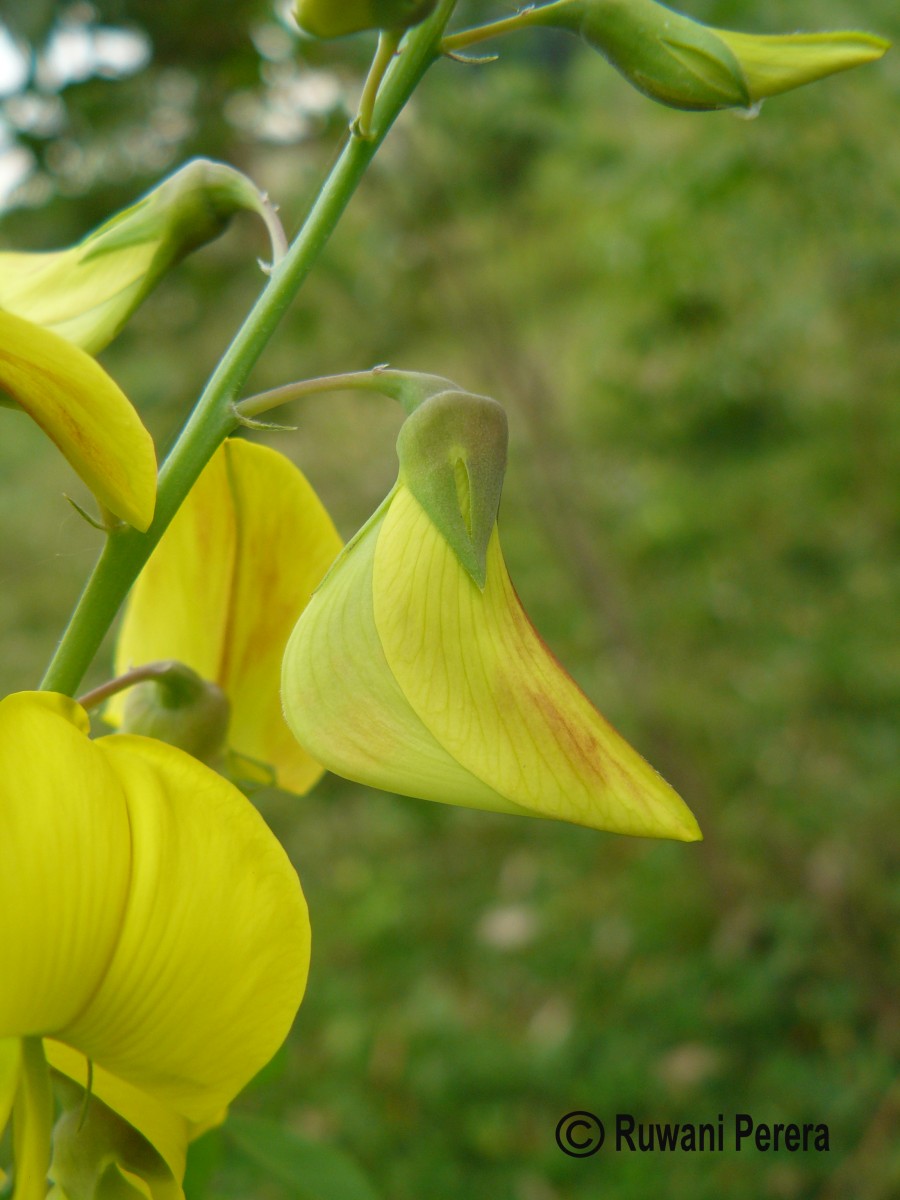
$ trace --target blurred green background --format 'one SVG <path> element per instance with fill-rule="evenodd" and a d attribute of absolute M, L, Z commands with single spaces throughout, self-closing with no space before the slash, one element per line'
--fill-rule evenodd
<path fill-rule="evenodd" d="M 287 1047 L 235 1107 L 349 1155 L 388 1200 L 594 1200 L 595 1196 L 889 1200 L 900 1194 L 898 740 L 898 404 L 900 372 L 900 58 L 767 102 L 758 119 L 676 113 L 650 104 L 575 40 L 543 34 L 504 39 L 496 65 L 435 67 L 383 149 L 343 224 L 252 378 L 254 390 L 313 374 L 390 364 L 444 374 L 508 407 L 513 445 L 500 525 L 511 574 L 536 626 L 594 701 L 687 798 L 706 833 L 699 846 L 658 844 L 399 799 L 329 778 L 302 800 L 268 792 L 259 803 L 298 865 L 313 915 L 314 957 L 309 991 Z M 268 0 L 57 3 L 4 3 L 6 30 L 44 54 L 0 103 L 0 142 L 22 176 L 0 228 L 2 244 L 45 249 L 70 242 L 193 153 L 228 159 L 269 190 L 293 230 L 333 156 L 373 43 L 299 44 Z M 64 463 L 24 419 L 3 411 L 0 441 L 1 688 L 34 687 L 99 545 L 62 495 L 81 496 Z M 261 284 L 262 233 L 245 219 L 166 281 L 102 358 L 166 446 Z M 393 482 L 399 413 L 385 400 L 335 395 L 294 410 L 298 433 L 268 439 L 302 464 L 349 537 Z M 612 1154 L 569 1160 L 553 1141 L 557 1118 L 573 1108 L 652 1121 L 710 1121 L 744 1111 L 761 1121 L 828 1122 L 830 1153 Z M 854 25 L 900 37 L 895 0 L 695 0 L 692 15 L 752 31 Z M 192 1196 L 311 1197 L 304 1180 L 254 1167 L 266 1140 L 244 1131 L 200 1142 L 190 1178 Z M 74 76 L 49 53 L 61 32 L 88 47 Z M 508 7 L 463 3 L 460 16 L 501 15 Z"/>

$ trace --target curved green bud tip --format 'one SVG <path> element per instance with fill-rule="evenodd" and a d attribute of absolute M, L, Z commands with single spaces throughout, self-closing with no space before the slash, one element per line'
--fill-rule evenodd
<path fill-rule="evenodd" d="M 406 485 L 455 553 L 461 565 L 479 587 L 485 587 L 487 550 L 496 521 L 506 466 L 508 433 L 506 415 L 500 404 L 489 398 L 455 390 L 434 395 L 414 411 L 401 428 L 397 443 L 401 482 Z"/>
<path fill-rule="evenodd" d="M 563 28 L 578 34 L 602 55 L 641 92 L 660 103 L 683 110 L 706 111 L 735 107 L 749 108 L 769 96 L 881 57 L 889 45 L 882 39 L 857 32 L 775 36 L 734 33 L 705 25 L 652 0 L 559 0 L 535 11 L 530 23 Z"/>
<path fill-rule="evenodd" d="M 295 0 L 294 17 L 301 30 L 318 38 L 331 39 L 366 30 L 403 30 L 424 21 L 435 9 L 438 0 Z"/>
<path fill-rule="evenodd" d="M 738 57 L 752 101 L 756 103 L 765 98 L 820 79 L 832 74 L 880 59 L 891 45 L 887 40 L 867 33 L 849 32 L 756 36 L 720 30 L 718 36 Z"/>
<path fill-rule="evenodd" d="M 125 697 L 119 731 L 139 734 L 157 739 L 181 749 L 210 766 L 219 765 L 225 752 L 230 719 L 230 704 L 224 692 L 214 683 L 205 680 L 185 664 L 174 662 L 156 678 L 132 687 Z"/>
<path fill-rule="evenodd" d="M 193 251 L 219 235 L 235 213 L 244 209 L 257 213 L 267 225 L 275 261 L 284 254 L 284 233 L 272 206 L 247 177 L 228 165 L 198 158 L 186 164 L 131 207 L 122 210 L 74 246 L 54 252 L 0 252 L 0 308 L 52 331 L 93 355 L 109 343 L 166 272 Z"/>

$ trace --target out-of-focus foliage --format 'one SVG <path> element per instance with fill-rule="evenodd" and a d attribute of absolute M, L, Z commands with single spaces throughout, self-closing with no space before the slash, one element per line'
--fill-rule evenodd
<path fill-rule="evenodd" d="M 707 840 L 697 847 L 669 846 L 418 804 L 328 780 L 302 801 L 269 794 L 260 801 L 299 866 L 315 926 L 311 987 L 288 1048 L 241 1107 L 349 1152 L 390 1200 L 593 1200 L 596 1195 L 888 1200 L 900 1189 L 897 1007 L 900 911 L 896 817 L 898 670 L 897 380 L 900 376 L 900 153 L 894 131 L 900 96 L 897 58 L 767 103 L 755 122 L 655 108 L 570 39 L 531 35 L 497 44 L 503 61 L 490 67 L 437 66 L 384 148 L 332 244 L 253 377 L 254 387 L 382 362 L 444 374 L 507 405 L 513 442 L 500 525 L 511 573 L 537 627 L 601 708 L 670 779 L 697 812 Z M 191 131 L 132 175 L 115 156 L 83 185 L 57 168 L 45 203 L 9 214 L 0 233 L 29 246 L 65 244 L 189 152 L 226 157 L 268 188 L 294 226 L 330 158 L 372 39 L 304 49 L 299 68 L 264 3 L 162 5 L 98 4 L 97 20 L 146 28 L 154 53 L 149 67 L 115 83 L 96 79 L 65 88 L 69 141 L 90 159 L 169 107 Z M 3 688 L 33 686 L 98 543 L 61 501 L 56 460 L 16 415 L 1 412 Z M 103 359 L 165 444 L 258 288 L 255 230 L 241 225 L 169 279 Z M 709 1120 L 741 1110 L 767 1121 L 829 1121 L 831 1153 L 613 1155 L 570 1161 L 552 1139 L 557 1118 L 576 1107 L 652 1120 Z M 370 398 L 313 399 L 295 413 L 300 432 L 269 439 L 300 461 L 348 536 L 391 485 L 400 414 Z M 893 0 L 696 3 L 693 16 L 748 31 L 857 25 L 900 38 Z M 215 1196 L 289 1196 L 240 1157 L 225 1131 L 211 1156 Z M 274 96 L 298 108 L 311 80 L 337 107 L 277 125 Z"/>

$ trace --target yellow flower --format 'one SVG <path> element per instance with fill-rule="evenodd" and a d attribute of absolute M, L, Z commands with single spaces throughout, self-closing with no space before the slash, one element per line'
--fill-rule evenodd
<path fill-rule="evenodd" d="M 505 460 L 506 430 L 502 410 L 491 400 L 449 392 L 428 399 L 405 423 L 398 442 L 401 467 L 397 484 L 368 524 L 346 547 L 303 613 L 290 639 L 284 661 L 282 689 L 286 718 L 301 745 L 329 770 L 371 786 L 462 806 L 559 819 L 620 833 L 692 840 L 701 837 L 695 819 L 677 794 L 601 716 L 551 654 L 525 615 L 505 568 L 495 524 Z"/>
<path fill-rule="evenodd" d="M 11 313 L 0 311 L 0 387 L 42 428 L 101 503 L 116 516 L 143 531 L 152 521 L 155 506 L 157 473 L 154 443 L 126 396 L 92 357 L 59 335 Z"/>
<path fill-rule="evenodd" d="M 607 58 L 636 88 L 665 105 L 688 110 L 712 110 L 733 107 L 747 108 L 768 97 L 881 57 L 890 44 L 883 39 L 856 31 L 782 35 L 754 35 L 737 33 L 708 26 L 653 0 L 558 0 L 528 12 L 524 24 L 560 27 L 577 34 Z"/>
<path fill-rule="evenodd" d="M 13 1111 L 16 1200 L 44 1200 L 52 1109 L 45 1061 L 85 1086 L 93 1063 L 92 1095 L 142 1134 L 154 1149 L 144 1149 L 161 1187 L 142 1194 L 179 1196 L 187 1139 L 220 1119 L 235 1095 L 272 1056 L 285 1037 L 304 992 L 310 954 L 307 910 L 295 871 L 256 811 L 232 785 L 181 751 L 147 738 L 121 734 L 91 742 L 86 714 L 73 700 L 50 693 L 19 693 L 0 701 L 0 831 L 0 944 L 3 948 L 3 985 L 0 991 L 0 1131 Z M 141 1175 L 140 1157 L 121 1166 L 126 1175 Z"/>
<path fill-rule="evenodd" d="M 278 694 L 282 658 L 290 630 L 343 544 L 330 518 L 300 470 L 278 452 L 240 439 L 226 441 L 205 469 L 140 576 L 128 603 L 116 651 L 116 673 L 161 659 L 179 660 L 222 689 L 231 705 L 230 748 L 244 759 L 272 765 L 280 786 L 302 794 L 321 776 L 322 768 L 299 747 L 284 722 Z M 120 724 L 127 709 L 121 696 L 112 702 L 107 715 Z"/>

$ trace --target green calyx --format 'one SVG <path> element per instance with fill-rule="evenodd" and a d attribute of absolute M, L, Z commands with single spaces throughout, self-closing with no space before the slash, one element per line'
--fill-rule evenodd
<path fill-rule="evenodd" d="M 154 674 L 153 678 L 130 688 L 125 698 L 120 733 L 135 733 L 158 739 L 183 750 L 210 766 L 218 766 L 225 752 L 230 718 L 230 704 L 224 692 L 214 683 L 207 681 L 183 663 L 171 662 Z"/>
<path fill-rule="evenodd" d="M 480 588 L 485 587 L 487 547 L 496 522 L 506 465 L 508 432 L 505 412 L 495 400 L 451 389 L 437 394 L 424 401 L 403 424 L 397 442 L 400 471 L 399 482 L 406 485 L 456 554 L 461 565 Z"/>
<path fill-rule="evenodd" d="M 331 39 L 367 30 L 380 30 L 401 31 L 420 23 L 436 9 L 437 0 L 297 0 L 294 9 L 294 17 L 302 31 L 319 38 Z"/>
<path fill-rule="evenodd" d="M 145 281 L 144 292 L 149 291 L 161 275 L 192 252 L 220 235 L 238 211 L 254 211 L 264 220 L 271 239 L 273 258 L 281 258 L 284 248 L 284 234 L 273 208 L 248 177 L 226 164 L 199 157 L 188 162 L 135 204 L 119 213 L 91 234 L 82 245 L 81 262 L 87 262 L 115 251 L 149 242 L 158 244 L 151 278 Z"/>

